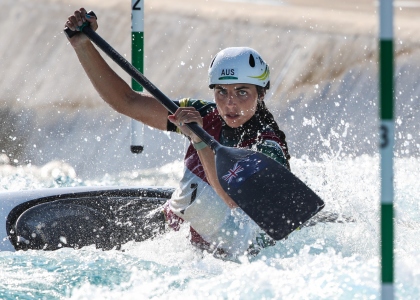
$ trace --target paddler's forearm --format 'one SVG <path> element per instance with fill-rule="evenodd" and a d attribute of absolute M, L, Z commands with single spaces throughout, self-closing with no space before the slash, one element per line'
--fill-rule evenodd
<path fill-rule="evenodd" d="M 91 42 L 87 42 L 74 48 L 80 62 L 93 85 L 103 100 L 113 107 L 117 111 L 122 112 L 124 105 L 124 97 L 129 97 L 132 92 L 133 92 L 126 82 L 121 79 L 110 67 L 105 61 Z"/>
<path fill-rule="evenodd" d="M 80 62 L 93 85 L 103 100 L 109 104 L 114 109 L 118 112 L 144 123 L 149 126 L 166 131 L 167 111 L 153 96 L 143 93 L 134 92 L 129 85 L 117 74 L 110 67 L 90 41 L 74 48 Z"/>
<path fill-rule="evenodd" d="M 197 151 L 201 162 L 204 168 L 207 179 L 212 187 L 216 192 L 230 208 L 234 208 L 239 207 L 232 199 L 224 190 L 220 184 L 217 175 L 214 152 L 213 154 L 212 150 L 208 147 Z"/>

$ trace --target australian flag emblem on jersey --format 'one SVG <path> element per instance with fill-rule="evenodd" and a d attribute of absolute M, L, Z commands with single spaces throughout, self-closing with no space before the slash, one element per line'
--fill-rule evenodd
<path fill-rule="evenodd" d="M 238 187 L 246 181 L 250 177 L 259 171 L 264 169 L 267 163 L 258 158 L 258 154 L 252 154 L 244 159 L 235 163 L 222 178 L 224 180 L 228 183 L 229 186 L 234 187 Z"/>

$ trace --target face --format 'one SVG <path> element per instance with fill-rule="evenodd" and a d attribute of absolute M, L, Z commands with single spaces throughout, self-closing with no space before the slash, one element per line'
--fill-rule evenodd
<path fill-rule="evenodd" d="M 218 111 L 228 126 L 236 128 L 247 122 L 255 113 L 257 105 L 258 95 L 256 86 L 251 84 L 229 84 L 221 85 L 219 84 L 214 87 L 214 96 Z"/>

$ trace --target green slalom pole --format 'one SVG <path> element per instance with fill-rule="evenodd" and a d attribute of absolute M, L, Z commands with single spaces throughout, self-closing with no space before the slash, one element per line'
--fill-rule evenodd
<path fill-rule="evenodd" d="M 132 65 L 142 73 L 144 73 L 144 1 L 140 0 L 132 0 L 131 4 L 132 10 Z M 141 153 L 144 148 L 144 125 L 136 120 L 132 119 L 131 122 L 131 153 Z M 143 87 L 139 83 L 132 79 L 132 87 L 134 91 L 143 92 Z"/>
<path fill-rule="evenodd" d="M 394 84 L 393 29 L 393 0 L 381 0 L 380 5 L 380 27 L 379 58 L 379 78 L 380 114 L 381 119 L 380 130 L 381 181 L 381 277 L 382 287 L 381 289 L 382 299 L 394 299 L 394 218 L 393 201 L 394 197 L 393 164 L 394 128 Z"/>

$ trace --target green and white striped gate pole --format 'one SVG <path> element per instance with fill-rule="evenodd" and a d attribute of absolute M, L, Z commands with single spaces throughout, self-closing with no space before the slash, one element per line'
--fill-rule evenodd
<path fill-rule="evenodd" d="M 132 42 L 132 48 L 131 52 L 132 56 L 132 65 L 136 68 L 143 74 L 144 68 L 144 1 L 140 0 L 132 0 Z M 131 153 L 141 153 L 144 148 L 144 141 L 143 137 L 144 129 L 144 125 L 136 120 L 132 119 L 131 122 Z M 132 86 L 133 90 L 141 92 L 143 91 L 143 87 L 132 78 Z"/>
<path fill-rule="evenodd" d="M 380 129 L 380 145 L 381 167 L 381 265 L 382 299 L 394 299 L 394 294 L 394 226 L 393 222 L 394 218 L 393 203 L 394 194 L 393 175 L 394 118 L 394 84 L 393 29 L 393 0 L 380 0 L 380 33 L 379 56 L 379 77 L 380 113 L 381 120 Z"/>

